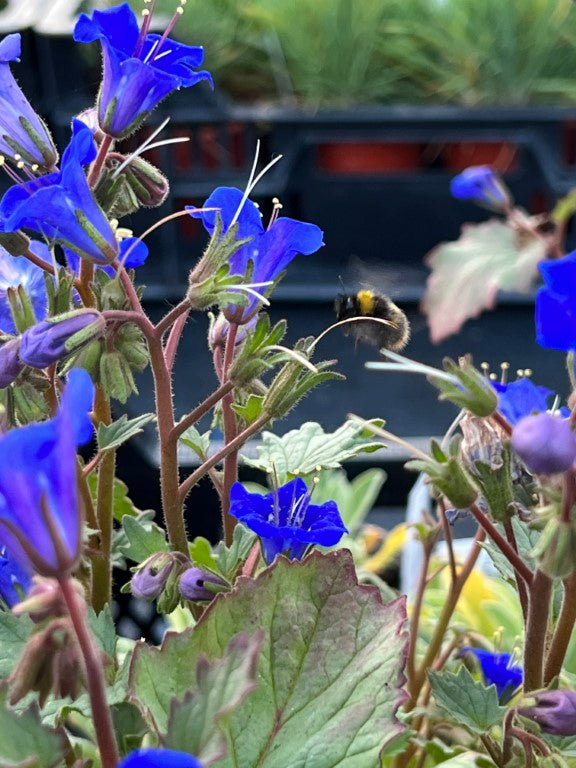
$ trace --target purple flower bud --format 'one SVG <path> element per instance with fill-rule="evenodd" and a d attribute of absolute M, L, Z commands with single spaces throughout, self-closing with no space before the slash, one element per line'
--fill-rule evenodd
<path fill-rule="evenodd" d="M 42 369 L 59 360 L 70 355 L 79 349 L 102 335 L 105 327 L 105 319 L 95 310 L 77 310 L 58 317 L 48 319 L 38 323 L 25 331 L 21 337 L 20 360 L 27 365 L 37 368 Z"/>
<path fill-rule="evenodd" d="M 212 600 L 217 592 L 220 591 L 219 587 L 227 587 L 226 582 L 210 572 L 205 571 L 197 567 L 192 567 L 185 571 L 180 580 L 180 593 L 186 599 L 192 601 L 199 601 Z M 205 586 L 206 583 L 216 586 L 212 589 Z"/>
<path fill-rule="evenodd" d="M 512 445 L 529 470 L 537 474 L 551 474 L 565 471 L 570 468 L 576 459 L 576 435 L 572 429 L 569 421 L 553 414 L 546 412 L 523 417 L 514 428 L 512 438 Z"/>
<path fill-rule="evenodd" d="M 563 736 L 576 736 L 576 691 L 570 690 L 551 690 L 535 694 L 535 705 L 527 707 L 519 707 L 518 712 L 523 716 L 531 719 L 538 723 L 544 732 L 554 735 Z"/>
<path fill-rule="evenodd" d="M 133 595 L 138 598 L 149 600 L 153 600 L 159 597 L 163 590 L 176 562 L 170 553 L 157 553 L 144 562 L 141 567 L 132 578 L 131 583 L 131 590 Z"/>
<path fill-rule="evenodd" d="M 20 339 L 15 338 L 8 341 L 0 346 L 0 389 L 8 387 L 16 378 L 24 367 L 19 358 L 20 344 Z"/>
<path fill-rule="evenodd" d="M 511 206 L 511 198 L 508 190 L 499 177 L 489 166 L 471 166 L 452 179 L 450 187 L 452 195 L 457 198 L 472 201 L 496 211 L 503 212 Z"/>

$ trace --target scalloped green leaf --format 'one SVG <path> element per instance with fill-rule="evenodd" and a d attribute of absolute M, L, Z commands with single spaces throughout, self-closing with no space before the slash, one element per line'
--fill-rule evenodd
<path fill-rule="evenodd" d="M 128 420 L 128 416 L 124 414 L 117 420 L 108 425 L 102 424 L 98 427 L 97 436 L 98 447 L 100 451 L 110 450 L 118 447 L 136 435 L 142 432 L 145 425 L 149 423 L 156 418 L 154 413 L 147 413 L 139 416 L 133 419 Z"/>
<path fill-rule="evenodd" d="M 180 437 L 179 440 L 193 451 L 199 458 L 204 459 L 208 454 L 210 448 L 211 438 L 211 430 L 201 434 L 195 426 L 189 426 Z"/>
<path fill-rule="evenodd" d="M 241 632 L 230 640 L 221 659 L 209 661 L 204 657 L 199 658 L 196 668 L 196 687 L 186 693 L 183 700 L 173 700 L 170 711 L 165 746 L 172 749 L 195 754 L 205 767 L 227 756 L 226 728 L 221 727 L 227 723 L 230 715 L 258 685 L 256 675 L 260 651 L 266 632 L 261 629 L 253 638 Z"/>
<path fill-rule="evenodd" d="M 467 224 L 462 227 L 462 233 L 458 241 L 441 243 L 428 254 L 425 261 L 432 272 L 428 278 L 422 308 L 427 317 L 432 342 L 437 343 L 458 332 L 466 320 L 477 316 L 485 310 L 494 308 L 498 291 L 528 293 L 537 275 L 537 265 L 546 255 L 547 244 L 545 240 L 525 235 L 521 237 L 502 221 L 493 218 L 477 225 Z"/>
<path fill-rule="evenodd" d="M 55 730 L 44 727 L 41 723 L 37 706 L 33 705 L 20 715 L 8 707 L 6 684 L 1 684 L 0 689 L 0 768 L 50 768 L 60 763 L 64 758 L 66 747 L 66 739 L 62 729 Z"/>
<path fill-rule="evenodd" d="M 130 672 L 130 693 L 157 731 L 166 733 L 172 700 L 183 698 L 195 685 L 196 662 L 202 655 L 212 659 L 223 654 L 227 644 L 239 632 L 253 633 L 256 628 L 266 629 L 258 671 L 259 686 L 228 718 L 226 727 L 231 756 L 218 762 L 218 768 L 276 768 L 280 766 L 326 768 L 360 768 L 377 764 L 379 754 L 384 745 L 404 729 L 394 715 L 406 694 L 401 690 L 407 638 L 403 628 L 406 617 L 404 597 L 384 606 L 377 589 L 358 585 L 351 553 L 343 549 L 326 555 L 315 551 L 302 562 L 279 558 L 255 579 L 239 578 L 232 592 L 217 597 L 194 628 L 179 634 L 168 633 L 160 649 L 141 644 L 137 645 Z"/>
<path fill-rule="evenodd" d="M 467 728 L 475 734 L 483 734 L 491 727 L 501 721 L 506 709 L 499 704 L 495 685 L 487 686 L 474 679 L 466 667 L 461 666 L 457 673 L 428 671 L 428 676 L 436 704 L 449 714 L 454 722 Z"/>
<path fill-rule="evenodd" d="M 372 452 L 384 446 L 383 442 L 376 439 L 370 430 L 357 421 L 348 420 L 333 433 L 326 433 L 320 424 L 313 422 L 306 422 L 299 429 L 291 430 L 281 437 L 266 431 L 262 433 L 262 445 L 257 447 L 258 458 L 243 457 L 245 463 L 266 472 L 274 470 L 280 485 L 297 475 L 306 475 L 316 471 L 318 467 L 325 468 L 337 468 L 346 460 L 362 452 Z M 378 427 L 382 426 L 383 420 L 373 419 L 369 423 Z"/>
<path fill-rule="evenodd" d="M 150 513 L 143 513 L 137 518 L 126 515 L 122 519 L 122 527 L 128 541 L 128 546 L 120 545 L 120 549 L 125 556 L 139 564 L 157 552 L 169 551 L 165 531 L 150 519 Z"/>

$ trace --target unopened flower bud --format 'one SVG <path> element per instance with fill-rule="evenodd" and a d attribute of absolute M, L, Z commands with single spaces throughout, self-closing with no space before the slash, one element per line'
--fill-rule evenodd
<path fill-rule="evenodd" d="M 221 312 L 211 324 L 209 331 L 208 342 L 211 349 L 213 350 L 217 347 L 225 347 L 229 332 L 230 324 L 222 312 Z M 247 336 L 254 328 L 258 320 L 258 316 L 254 315 L 250 321 L 243 325 L 239 326 L 235 341 L 235 346 L 238 346 L 244 342 Z"/>
<path fill-rule="evenodd" d="M 36 324 L 24 332 L 21 337 L 20 360 L 27 365 L 42 369 L 57 361 L 74 353 L 85 345 L 98 338 L 103 334 L 106 323 L 102 315 L 94 310 L 76 310 L 63 315 L 48 319 Z"/>
<path fill-rule="evenodd" d="M 32 579 L 32 585 L 28 592 L 26 598 L 13 607 L 12 612 L 17 615 L 28 614 L 34 623 L 39 623 L 49 618 L 68 616 L 68 611 L 57 580 L 36 575 Z M 79 581 L 71 580 L 72 587 L 80 597 L 84 598 L 84 591 Z"/>
<path fill-rule="evenodd" d="M 471 166 L 452 179 L 450 188 L 453 196 L 460 199 L 470 200 L 497 212 L 504 212 L 510 208 L 512 202 L 510 193 L 498 174 L 494 172 L 490 166 Z"/>
<path fill-rule="evenodd" d="M 92 133 L 94 139 L 99 146 L 105 137 L 104 132 L 99 127 L 97 110 L 95 107 L 91 107 L 84 110 L 77 115 L 75 119 L 80 120 L 88 126 Z"/>
<path fill-rule="evenodd" d="M 520 706 L 518 710 L 519 714 L 536 722 L 545 733 L 560 736 L 576 736 L 576 691 L 570 690 L 547 690 L 534 694 L 533 703 L 528 706 Z"/>
<path fill-rule="evenodd" d="M 449 500 L 452 505 L 458 509 L 468 509 L 478 498 L 478 490 L 463 465 L 463 460 L 459 454 L 460 441 L 456 436 L 450 443 L 448 455 L 443 451 L 436 441 L 431 442 L 431 456 L 426 459 L 411 460 L 405 465 L 407 469 L 425 473 L 437 489 L 441 493 Z"/>
<path fill-rule="evenodd" d="M 172 553 L 161 552 L 154 555 L 146 560 L 132 578 L 131 583 L 131 589 L 132 593 L 135 597 L 147 600 L 153 600 L 159 597 L 162 592 L 171 573 L 176 563 L 176 561 Z"/>
<path fill-rule="evenodd" d="M 498 396 L 488 379 L 473 366 L 470 357 L 466 356 L 459 359 L 458 363 L 449 358 L 444 358 L 443 365 L 445 371 L 449 376 L 440 377 L 430 376 L 429 381 L 441 391 L 440 400 L 447 400 L 477 416 L 484 417 L 491 415 L 496 409 L 498 405 Z"/>
<path fill-rule="evenodd" d="M 3 343 L 0 347 L 0 388 L 6 388 L 15 380 L 24 367 L 20 360 L 20 338 L 15 338 Z"/>
<path fill-rule="evenodd" d="M 523 417 L 514 428 L 512 438 L 512 446 L 529 469 L 536 474 L 552 474 L 566 471 L 570 468 L 576 459 L 576 434 L 572 429 L 569 421 L 560 417 L 546 412 Z"/>
<path fill-rule="evenodd" d="M 15 704 L 30 692 L 35 690 L 39 695 L 39 703 L 41 707 L 50 693 L 58 697 L 67 696 L 77 696 L 83 668 L 75 635 L 68 618 L 61 618 L 51 622 L 48 626 L 32 635 L 28 640 L 14 670 L 8 680 L 10 687 L 10 703 Z"/>
<path fill-rule="evenodd" d="M 134 157 L 124 166 L 127 156 L 113 152 L 108 155 L 104 169 L 96 191 L 96 196 L 103 209 L 116 218 L 121 218 L 138 210 L 142 207 L 157 207 L 165 201 L 169 191 L 169 183 L 163 173 L 149 162 L 140 157 Z"/>
<path fill-rule="evenodd" d="M 218 592 L 224 591 L 228 586 L 225 581 L 221 579 L 216 575 L 196 567 L 192 567 L 185 571 L 181 576 L 179 586 L 181 595 L 186 599 L 192 601 L 203 601 L 212 600 Z"/>

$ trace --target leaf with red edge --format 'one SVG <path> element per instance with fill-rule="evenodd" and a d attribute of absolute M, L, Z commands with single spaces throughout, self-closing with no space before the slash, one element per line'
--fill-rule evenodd
<path fill-rule="evenodd" d="M 520 235 L 502 221 L 492 219 L 478 225 L 464 225 L 459 240 L 440 244 L 427 255 L 426 264 L 431 270 L 422 304 L 422 310 L 427 316 L 432 342 L 437 343 L 458 332 L 466 320 L 478 316 L 482 311 L 493 308 L 499 291 L 528 293 L 537 275 L 537 265 L 546 255 L 547 241 L 528 235 Z"/>
<path fill-rule="evenodd" d="M 314 552 L 301 562 L 280 557 L 254 579 L 240 576 L 232 592 L 218 596 L 195 627 L 178 635 L 169 632 L 159 650 L 142 644 L 135 649 L 130 676 L 131 694 L 155 729 L 164 734 L 168 726 L 171 702 L 195 687 L 195 670 L 198 657 L 216 658 L 222 655 L 227 644 L 238 632 L 253 633 L 259 629 L 266 630 L 258 666 L 258 685 L 225 720 L 230 755 L 217 763 L 218 768 L 277 768 L 281 766 L 313 766 L 317 768 L 360 768 L 377 765 L 381 748 L 404 729 L 394 715 L 406 696 L 402 689 L 406 647 L 405 618 L 405 597 L 384 605 L 376 588 L 359 585 L 350 551 L 342 550 L 325 554 Z"/>

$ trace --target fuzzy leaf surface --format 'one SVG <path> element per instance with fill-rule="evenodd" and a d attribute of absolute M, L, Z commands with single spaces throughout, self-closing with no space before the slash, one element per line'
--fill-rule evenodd
<path fill-rule="evenodd" d="M 201 655 L 196 665 L 196 687 L 187 693 L 182 701 L 172 700 L 165 746 L 171 749 L 187 752 L 198 756 L 204 766 L 209 766 L 226 756 L 228 752 L 225 731 L 221 727 L 221 723 L 225 723 L 229 716 L 258 685 L 256 675 L 260 650 L 266 631 L 261 629 L 257 634 L 251 637 L 243 633 L 236 635 L 228 644 L 222 658 L 210 661 Z"/>
<path fill-rule="evenodd" d="M 438 343 L 460 330 L 465 321 L 493 308 L 499 291 L 528 293 L 537 275 L 537 265 L 546 255 L 546 242 L 535 238 L 520 239 L 512 229 L 499 220 L 492 219 L 477 225 L 464 225 L 460 240 L 442 243 L 432 250 L 426 258 L 427 266 L 433 271 L 428 278 L 422 308 L 427 317 L 432 342 Z"/>
<path fill-rule="evenodd" d="M 468 670 L 462 665 L 457 674 L 446 672 L 440 673 L 429 671 L 428 676 L 437 705 L 447 712 L 455 722 L 467 728 L 475 734 L 484 734 L 492 726 L 501 721 L 506 709 L 499 705 L 497 693 L 495 685 L 487 686 L 480 682 L 475 681 Z"/>
<path fill-rule="evenodd" d="M 324 468 L 337 468 L 346 460 L 362 452 L 372 452 L 383 447 L 383 443 L 361 424 L 351 420 L 346 422 L 334 432 L 326 433 L 320 424 L 313 422 L 306 422 L 299 429 L 291 430 L 281 437 L 266 431 L 262 433 L 262 445 L 257 447 L 258 459 L 243 457 L 246 464 L 268 472 L 273 467 L 281 485 L 298 474 L 306 475 L 316 471 L 317 466 Z M 369 422 L 378 427 L 382 426 L 382 420 L 374 419 Z"/>
<path fill-rule="evenodd" d="M 155 419 L 155 414 L 148 413 L 129 420 L 125 413 L 117 420 L 108 425 L 102 424 L 98 427 L 97 437 L 98 447 L 100 451 L 115 449 L 136 435 L 142 432 L 145 425 Z"/>
<path fill-rule="evenodd" d="M 259 687 L 228 717 L 227 728 L 230 755 L 217 763 L 218 768 L 276 768 L 283 765 L 292 768 L 361 768 L 377 764 L 381 747 L 404 729 L 394 715 L 405 696 L 401 689 L 406 648 L 404 597 L 384 606 L 376 589 L 358 585 L 350 552 L 341 550 L 325 555 L 315 551 L 302 562 L 279 558 L 255 579 L 239 578 L 232 592 L 217 597 L 193 630 L 177 634 L 168 633 L 160 649 L 138 644 L 130 673 L 130 693 L 159 733 L 166 733 L 172 699 L 182 699 L 195 685 L 195 671 L 199 656 L 221 657 L 228 643 L 238 632 L 253 633 L 258 628 L 266 630 L 258 670 Z"/>
<path fill-rule="evenodd" d="M 34 625 L 29 617 L 25 615 L 19 617 L 8 611 L 0 611 L 0 679 L 8 677 L 11 673 L 24 648 L 26 642 L 32 631 Z"/>
<path fill-rule="evenodd" d="M 128 558 L 138 563 L 142 562 L 157 552 L 169 551 L 165 532 L 145 513 L 138 518 L 128 516 L 122 517 L 122 527 L 126 535 L 128 542 L 128 546 L 121 546 L 123 554 Z"/>
<path fill-rule="evenodd" d="M 41 723 L 35 704 L 20 715 L 8 708 L 6 685 L 1 685 L 0 690 L 0 762 L 0 768 L 50 768 L 58 764 L 63 760 L 66 742 L 63 731 L 45 728 Z"/>

